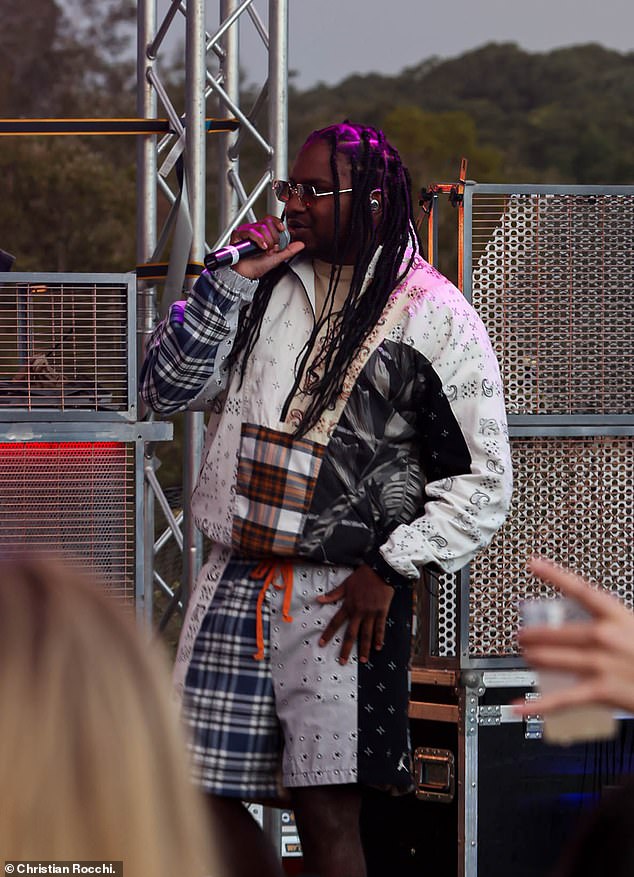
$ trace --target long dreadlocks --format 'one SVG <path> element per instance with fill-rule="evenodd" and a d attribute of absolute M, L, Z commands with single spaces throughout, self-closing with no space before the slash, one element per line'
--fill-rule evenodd
<path fill-rule="evenodd" d="M 286 417 L 292 400 L 301 384 L 305 371 L 311 399 L 295 434 L 304 436 L 317 422 L 326 409 L 334 407 L 348 369 L 355 355 L 376 323 L 394 288 L 407 273 L 419 248 L 413 218 L 409 175 L 398 154 L 380 130 L 345 122 L 315 131 L 306 140 L 304 148 L 321 139 L 330 144 L 330 163 L 334 184 L 334 231 L 335 253 L 323 312 L 296 362 L 294 383 L 283 408 L 282 419 Z M 352 204 L 349 234 L 352 240 L 358 240 L 360 244 L 348 295 L 341 310 L 333 315 L 336 288 L 342 268 L 340 249 L 347 243 L 340 241 L 340 187 L 337 154 L 343 154 L 349 159 L 351 171 Z M 244 377 L 247 362 L 259 337 L 263 318 L 273 290 L 288 268 L 283 263 L 261 279 L 253 304 L 240 326 L 232 354 L 232 363 L 241 360 L 241 381 Z M 371 194 L 381 192 L 383 210 L 377 226 L 370 206 Z M 315 355 L 314 346 L 320 331 L 326 323 L 333 343 L 324 345 Z M 368 283 L 366 275 L 380 243 L 381 250 Z M 414 250 L 405 265 L 404 260 L 408 245 Z"/>

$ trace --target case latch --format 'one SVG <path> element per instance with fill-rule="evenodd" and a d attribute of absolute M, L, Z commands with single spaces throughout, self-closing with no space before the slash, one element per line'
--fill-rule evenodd
<path fill-rule="evenodd" d="M 525 717 L 525 739 L 542 739 L 543 735 L 543 719 L 537 710 L 537 705 L 535 712 L 530 714 Z M 525 702 L 539 702 L 540 695 L 538 692 L 525 692 Z"/>
<path fill-rule="evenodd" d="M 453 753 L 449 750 L 426 747 L 418 747 L 414 753 L 414 774 L 416 785 L 416 795 L 417 799 L 448 803 L 454 800 L 455 788 L 455 759 Z"/>

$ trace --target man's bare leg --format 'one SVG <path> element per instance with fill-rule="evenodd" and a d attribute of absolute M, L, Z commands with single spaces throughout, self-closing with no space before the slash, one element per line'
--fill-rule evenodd
<path fill-rule="evenodd" d="M 301 842 L 305 872 L 323 877 L 367 877 L 366 865 L 360 835 L 360 818 L 361 796 L 359 787 L 352 785 L 298 788 L 291 790 L 292 804 Z"/>
<path fill-rule="evenodd" d="M 219 849 L 220 870 L 216 877 L 284 877 L 282 866 L 272 843 L 240 800 L 213 795 L 206 795 L 213 831 L 214 840 Z"/>

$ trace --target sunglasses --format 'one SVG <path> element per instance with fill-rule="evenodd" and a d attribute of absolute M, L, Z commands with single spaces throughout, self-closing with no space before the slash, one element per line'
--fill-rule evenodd
<path fill-rule="evenodd" d="M 304 206 L 308 208 L 313 205 L 318 198 L 334 195 L 335 191 L 318 192 L 312 184 L 306 184 L 296 183 L 289 181 L 275 179 L 272 183 L 272 188 L 276 197 L 280 202 L 285 203 L 289 202 L 294 193 Z M 352 189 L 340 189 L 339 194 L 350 193 Z"/>

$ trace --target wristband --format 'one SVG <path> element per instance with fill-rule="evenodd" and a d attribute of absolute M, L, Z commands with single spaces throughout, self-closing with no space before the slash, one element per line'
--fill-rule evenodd
<path fill-rule="evenodd" d="M 378 550 L 373 552 L 366 558 L 364 562 L 383 579 L 386 584 L 397 590 L 412 586 L 415 581 L 399 573 L 386 561 L 381 553 Z"/>

